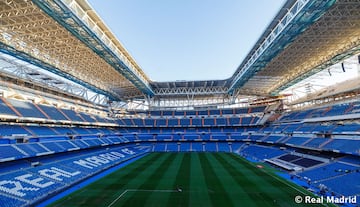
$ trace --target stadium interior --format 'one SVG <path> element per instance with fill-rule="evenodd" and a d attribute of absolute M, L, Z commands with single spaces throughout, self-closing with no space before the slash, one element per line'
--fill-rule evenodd
<path fill-rule="evenodd" d="M 290 175 L 292 179 L 305 181 L 307 189 L 312 189 L 316 194 L 327 193 L 338 196 L 360 196 L 360 2 L 344 0 L 288 0 L 277 14 L 249 53 L 229 79 L 222 80 L 156 82 L 150 80 L 89 4 L 81 0 L 2 0 L 0 5 L 0 203 L 4 206 L 29 206 L 38 204 L 82 181 L 121 163 L 151 152 L 223 152 L 234 153 L 251 161 L 265 163 Z M 319 87 L 326 79 L 350 71 L 355 72 L 352 78 L 336 84 Z"/>

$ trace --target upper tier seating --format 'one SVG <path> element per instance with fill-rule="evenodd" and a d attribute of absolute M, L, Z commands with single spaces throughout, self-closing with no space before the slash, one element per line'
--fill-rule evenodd
<path fill-rule="evenodd" d="M 328 117 L 342 115 L 351 114 L 355 114 L 360 113 L 360 102 L 356 100 L 356 102 L 341 104 L 337 104 L 335 105 L 306 110 L 300 111 L 291 112 L 283 116 L 280 120 L 280 121 L 299 120 L 307 119 L 311 118 Z"/>
<path fill-rule="evenodd" d="M 3 101 L 7 101 L 2 99 L 4 98 L 0 98 L 0 115 L 4 115 L 17 116 L 17 114 Z"/>
<path fill-rule="evenodd" d="M 42 105 L 40 104 L 38 105 L 51 119 L 56 120 L 64 120 L 69 121 L 70 119 L 68 118 L 55 107 L 48 106 L 46 105 Z"/>
<path fill-rule="evenodd" d="M 211 117 L 218 116 L 216 117 L 223 116 L 228 116 L 243 115 L 255 113 L 264 113 L 266 106 L 256 106 L 252 107 L 238 108 L 220 109 L 198 110 L 186 110 L 182 111 L 180 110 L 175 111 L 159 110 L 155 110 L 147 112 L 143 111 L 128 111 L 128 115 L 132 116 L 138 114 L 144 114 L 148 115 L 153 118 L 166 117 L 177 117 L 181 118 L 186 117 L 188 118 L 193 117 L 191 118 L 198 117 Z"/>
<path fill-rule="evenodd" d="M 94 118 L 90 115 L 83 112 L 78 113 L 80 114 L 80 115 L 85 121 L 90 122 L 96 122 L 96 119 Z"/>
<path fill-rule="evenodd" d="M 35 118 L 55 120 L 63 121 L 86 122 L 95 122 L 110 123 L 114 122 L 97 115 L 90 115 L 83 112 L 77 112 L 71 109 L 61 109 L 54 106 L 45 105 L 32 103 L 32 102 L 16 100 L 17 99 L 10 99 L 12 98 L 6 99 L 2 97 L 0 99 L 0 115 L 4 115 L 21 117 L 28 118 Z"/>
<path fill-rule="evenodd" d="M 354 154 L 360 154 L 360 140 L 339 139 L 334 139 L 332 140 L 321 147 L 322 149 L 335 150 L 345 153 Z"/>
<path fill-rule="evenodd" d="M 79 114 L 72 110 L 68 109 L 58 109 L 61 110 L 68 118 L 69 116 L 70 120 L 78 122 L 83 122 L 85 121 L 82 117 L 81 118 Z"/>
<path fill-rule="evenodd" d="M 32 117 L 46 119 L 47 117 L 32 103 L 23 101 L 19 101 L 14 99 L 8 99 L 7 101 L 24 117 Z"/>
<path fill-rule="evenodd" d="M 115 122 L 121 126 L 128 127 L 197 127 L 228 126 L 242 126 L 255 125 L 260 118 L 261 117 L 209 117 L 205 118 L 195 117 L 189 118 L 185 117 L 179 118 L 171 117 L 166 118 L 121 118 Z"/>
<path fill-rule="evenodd" d="M 331 134 L 360 134 L 360 123 L 354 122 L 353 123 L 349 122 L 338 124 L 340 123 L 334 122 L 330 122 L 322 123 L 317 122 L 313 123 L 284 123 L 279 125 L 275 125 L 264 127 L 260 130 L 261 132 L 268 133 L 305 133 L 312 134 L 310 133 Z"/>

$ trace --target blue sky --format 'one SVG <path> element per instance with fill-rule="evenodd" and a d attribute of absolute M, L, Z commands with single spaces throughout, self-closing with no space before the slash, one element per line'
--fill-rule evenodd
<path fill-rule="evenodd" d="M 152 81 L 199 80 L 216 80 L 229 78 L 237 68 L 266 28 L 285 2 L 284 0 L 125 0 L 88 0 L 90 4 L 133 57 Z"/>

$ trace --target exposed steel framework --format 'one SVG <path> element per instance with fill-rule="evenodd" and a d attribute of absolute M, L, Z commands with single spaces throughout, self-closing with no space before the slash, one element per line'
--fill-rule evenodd
<path fill-rule="evenodd" d="M 248 96 L 259 97 L 266 97 L 274 95 L 311 75 L 360 52 L 360 0 L 288 0 L 230 79 L 222 80 L 172 82 L 154 82 L 150 80 L 100 18 L 85 0 L 2 0 L 0 4 L 0 52 L 10 55 L 49 71 L 74 82 L 94 92 L 106 97 L 103 102 L 110 100 L 123 103 L 140 102 L 155 106 L 161 103 L 188 105 L 225 104 L 238 103 Z"/>

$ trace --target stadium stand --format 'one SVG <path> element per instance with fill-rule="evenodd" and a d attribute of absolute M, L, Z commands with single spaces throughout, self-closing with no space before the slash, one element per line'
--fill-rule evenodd
<path fill-rule="evenodd" d="M 12 110 L 7 101 L 2 97 L 0 99 L 0 114 L 2 115 L 17 116 L 17 114 L 13 111 L 15 110 Z"/>
<path fill-rule="evenodd" d="M 306 182 L 319 193 L 325 187 L 327 193 L 338 195 L 360 195 L 360 117 L 359 80 L 348 81 L 353 85 L 336 93 L 341 86 L 311 94 L 311 83 L 306 89 L 306 97 L 293 101 L 280 91 L 297 83 L 325 66 L 331 76 L 330 66 L 342 62 L 342 74 L 345 70 L 344 64 L 356 66 L 359 74 L 358 17 L 358 3 L 343 1 L 287 1 L 272 23 L 231 78 L 225 80 L 158 82 L 151 81 L 96 15 L 85 1 L 28 1 L 18 0 L 1 3 L 1 16 L 5 16 L 0 42 L 0 205 L 5 207 L 20 206 L 33 206 L 103 171 L 126 161 L 151 152 L 219 152 L 234 153 L 252 161 L 276 168 Z M 48 30 L 41 27 L 44 23 L 55 29 L 54 33 L 65 34 L 55 41 L 49 37 Z M 328 46 L 328 42 L 341 43 L 342 47 Z M 311 68 L 298 69 L 298 65 L 312 65 Z M 37 34 L 27 34 L 40 28 Z M 11 15 L 6 15 L 7 10 L 12 10 Z M 299 52 L 291 48 L 303 48 Z M 33 11 L 37 18 L 30 16 Z M 316 41 L 308 37 L 316 36 Z M 86 12 L 81 11 L 85 4 Z"/>
<path fill-rule="evenodd" d="M 80 181 L 105 169 L 124 161 L 140 155 L 147 152 L 143 150 L 139 150 L 136 146 L 127 145 L 126 147 L 122 146 L 108 148 L 104 149 L 100 148 L 81 152 L 76 154 L 69 152 L 65 155 L 53 157 L 39 157 L 34 160 L 30 159 L 29 162 L 33 161 L 40 164 L 37 166 L 25 165 L 21 163 L 13 165 L 13 169 L 19 169 L 9 172 L 2 169 L 0 173 L 0 192 L 1 190 L 0 197 L 6 204 L 23 206 L 24 204 L 28 205 L 32 205 L 53 194 L 60 191 L 62 189 L 68 188 L 72 184 Z M 54 143 L 55 151 L 60 151 L 62 148 L 60 144 L 56 146 Z M 56 148 L 61 148 L 60 150 L 56 150 Z"/>
<path fill-rule="evenodd" d="M 287 153 L 279 149 L 263 146 L 253 145 L 249 145 L 251 146 L 246 147 L 241 150 L 241 154 L 244 156 L 248 157 L 252 157 L 253 159 L 257 159 L 261 160 L 268 159 Z"/>
<path fill-rule="evenodd" d="M 358 189 L 351 191 L 338 188 L 339 182 L 345 182 L 350 179 L 357 179 L 359 166 L 358 156 L 360 143 L 356 136 L 357 123 L 348 123 L 340 125 L 335 121 L 297 123 L 299 116 L 304 121 L 310 117 L 316 117 L 320 110 L 308 110 L 304 112 L 296 112 L 284 116 L 277 121 L 266 126 L 250 126 L 254 117 L 242 117 L 240 115 L 254 110 L 240 109 L 229 110 L 210 110 L 205 112 L 197 111 L 179 111 L 172 113 L 165 111 L 150 112 L 152 116 L 144 119 L 127 117 L 116 120 L 117 125 L 113 127 L 100 127 L 57 125 L 26 125 L 19 123 L 15 125 L 4 124 L 0 125 L 2 136 L 0 147 L 2 152 L 0 158 L 1 164 L 4 168 L 3 180 L 10 180 L 23 175 L 17 170 L 17 166 L 29 173 L 29 178 L 37 178 L 37 172 L 44 170 L 53 170 L 55 174 L 43 179 L 41 183 L 55 183 L 45 190 L 51 194 L 65 188 L 89 175 L 93 171 L 83 168 L 84 176 L 70 176 L 70 169 L 79 169 L 73 164 L 57 164 L 63 171 L 54 170 L 51 164 L 60 159 L 76 159 L 71 155 L 76 152 L 76 157 L 98 150 L 104 152 L 109 147 L 114 149 L 118 145 L 134 148 L 133 143 L 140 143 L 151 151 L 166 152 L 200 152 L 204 151 L 217 152 L 233 152 L 252 160 L 263 161 L 286 170 L 301 172 L 296 175 L 310 180 L 314 186 L 325 185 L 334 192 L 346 195 L 353 195 Z M 58 111 L 56 119 L 63 119 L 69 117 L 68 121 L 76 123 L 87 122 L 96 123 L 99 119 L 89 119 L 92 115 L 85 116 L 70 110 L 60 110 L 54 107 L 38 105 L 47 115 L 41 118 L 51 121 L 55 115 L 50 112 Z M 29 191 L 17 192 L 12 190 L 11 184 L 20 181 L 16 180 L 3 184 L 2 199 L 14 204 L 27 205 L 32 202 L 29 198 L 33 196 Z M 349 156 L 341 156 L 333 161 L 293 153 L 296 149 L 321 150 L 337 154 L 341 153 Z M 25 160 L 33 160 L 44 164 L 37 167 L 31 167 Z M 41 191 L 40 187 L 29 184 L 23 184 L 24 189 L 33 188 L 37 193 Z M 210 114 L 205 118 L 193 118 L 200 114 Z M 334 115 L 330 111 L 338 107 L 331 107 L 331 110 L 325 110 L 330 117 Z M 36 197 L 34 201 L 40 201 L 45 197 Z M 14 109 L 25 105 L 17 103 Z M 257 119 L 262 119 L 261 114 L 258 114 Z M 223 117 L 211 117 L 215 114 Z M 66 185 L 61 181 L 66 178 Z M 182 114 L 178 117 L 172 117 L 177 114 Z M 64 172 L 61 176 L 55 173 Z M 194 117 L 188 118 L 189 113 Z M 20 108 L 19 112 L 25 112 Z M 226 117 L 228 113 L 232 117 Z M 35 106 L 31 109 L 37 110 Z M 141 150 L 140 154 L 146 152 Z M 325 132 L 328 137 L 324 137 Z"/>
<path fill-rule="evenodd" d="M 12 105 L 12 107 L 16 109 L 17 112 L 23 117 L 30 117 L 46 119 L 47 117 L 40 111 L 38 109 L 35 105 L 29 102 L 21 101 L 13 99 L 8 99 L 7 102 Z"/>

